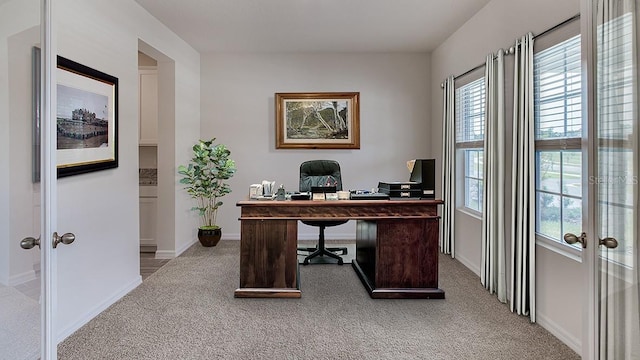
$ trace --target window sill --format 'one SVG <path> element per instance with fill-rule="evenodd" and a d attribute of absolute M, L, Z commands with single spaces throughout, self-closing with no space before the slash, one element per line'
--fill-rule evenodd
<path fill-rule="evenodd" d="M 463 207 L 458 207 L 456 210 L 469 216 L 477 219 L 481 221 L 482 221 L 482 213 L 476 211 L 469 208 Z"/>
<path fill-rule="evenodd" d="M 559 242 L 539 234 L 535 234 L 536 241 L 536 245 L 547 249 L 577 262 L 582 263 L 582 253 L 581 249 L 568 245 Z"/>

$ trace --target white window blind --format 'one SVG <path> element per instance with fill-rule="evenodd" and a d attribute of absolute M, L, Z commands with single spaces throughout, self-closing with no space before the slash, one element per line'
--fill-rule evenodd
<path fill-rule="evenodd" d="M 456 89 L 456 142 L 460 147 L 464 147 L 463 143 L 483 141 L 484 137 L 485 93 L 485 89 L 484 78 L 481 78 Z"/>
<path fill-rule="evenodd" d="M 537 140 L 567 138 L 580 138 L 582 129 L 581 98 L 581 81 L 580 36 L 576 36 L 548 49 L 534 55 L 534 94 L 535 104 L 534 115 L 536 120 L 535 133 Z"/>

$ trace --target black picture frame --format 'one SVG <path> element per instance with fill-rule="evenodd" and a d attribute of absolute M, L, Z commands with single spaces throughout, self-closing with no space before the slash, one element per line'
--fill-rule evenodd
<path fill-rule="evenodd" d="M 34 46 L 32 49 L 32 155 L 32 182 L 36 183 L 40 181 L 41 147 L 41 143 L 40 139 L 41 135 L 41 65 L 41 53 L 40 48 Z"/>
<path fill-rule="evenodd" d="M 57 139 L 56 155 L 57 161 L 57 178 L 114 168 L 118 168 L 118 78 L 63 57 L 57 56 L 56 90 L 57 96 L 56 117 Z"/>

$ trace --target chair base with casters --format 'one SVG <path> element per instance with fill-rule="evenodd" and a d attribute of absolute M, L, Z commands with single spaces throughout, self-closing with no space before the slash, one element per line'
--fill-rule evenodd
<path fill-rule="evenodd" d="M 325 242 L 324 231 L 327 226 L 335 226 L 348 222 L 346 221 L 320 221 L 316 222 L 310 221 L 303 221 L 304 224 L 319 227 L 320 235 L 319 233 L 318 247 L 306 247 L 298 248 L 298 251 L 310 252 L 309 256 L 306 256 L 303 262 L 303 265 L 308 265 L 311 259 L 318 257 L 322 258 L 325 256 L 335 259 L 339 265 L 343 265 L 343 259 L 340 255 L 347 255 L 347 248 L 343 247 L 325 248 Z M 321 263 L 330 263 L 328 262 L 322 261 Z M 336 253 L 340 252 L 340 254 Z"/>

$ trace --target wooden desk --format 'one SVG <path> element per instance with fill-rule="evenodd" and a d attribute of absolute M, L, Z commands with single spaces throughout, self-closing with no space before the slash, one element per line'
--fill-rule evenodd
<path fill-rule="evenodd" d="M 444 298 L 444 291 L 438 288 L 439 220 L 436 207 L 444 202 L 440 200 L 351 200 L 321 201 L 304 200 L 300 201 L 241 201 L 236 204 L 241 207 L 240 287 L 234 293 L 234 297 L 300 297 L 297 249 L 298 220 L 357 220 L 356 243 L 356 259 L 351 263 L 372 298 Z"/>

